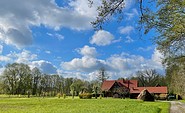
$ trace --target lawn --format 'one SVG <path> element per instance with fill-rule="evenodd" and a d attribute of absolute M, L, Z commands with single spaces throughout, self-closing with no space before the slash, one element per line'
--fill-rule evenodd
<path fill-rule="evenodd" d="M 181 102 L 185 103 L 185 100 L 181 100 Z"/>
<path fill-rule="evenodd" d="M 0 112 L 5 113 L 56 113 L 168 113 L 169 111 L 169 103 L 165 102 L 145 102 L 136 100 L 126 99 L 114 99 L 110 98 L 96 99 L 82 99 L 74 98 L 76 99 L 66 98 L 68 99 L 58 98 L 2 98 L 1 96 L 0 101 Z"/>

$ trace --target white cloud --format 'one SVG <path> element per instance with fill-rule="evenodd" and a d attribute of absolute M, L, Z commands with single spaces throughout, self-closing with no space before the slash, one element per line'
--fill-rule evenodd
<path fill-rule="evenodd" d="M 97 14 L 97 7 L 100 6 L 101 2 L 100 0 L 93 0 L 93 4 L 92 7 L 89 7 L 88 3 L 89 4 L 88 0 L 71 0 L 71 3 L 70 1 L 69 5 L 74 8 L 75 12 L 77 12 L 82 15 L 90 17 L 95 18 Z"/>
<path fill-rule="evenodd" d="M 0 60 L 1 62 L 10 63 L 16 62 L 19 63 L 23 63 L 29 65 L 31 68 L 32 70 L 34 67 L 38 67 L 43 73 L 48 74 L 57 74 L 57 70 L 56 66 L 54 66 L 51 62 L 43 60 L 36 61 L 37 57 L 37 55 L 32 53 L 31 52 L 27 50 L 23 50 L 22 52 L 18 53 L 12 52 L 6 55 L 7 56 L 1 56 L 0 54 Z M 0 70 L 1 72 L 1 68 L 0 66 Z"/>
<path fill-rule="evenodd" d="M 77 49 L 77 50 L 81 55 L 91 57 L 96 57 L 97 55 L 97 53 L 96 48 L 87 46 L 86 44 L 83 48 Z"/>
<path fill-rule="evenodd" d="M 158 51 L 160 50 L 155 49 L 153 54 L 152 55 L 152 60 L 156 63 L 161 67 L 162 63 L 162 59 L 165 57 L 162 55 L 163 54 Z"/>
<path fill-rule="evenodd" d="M 60 34 L 56 33 L 54 34 L 48 33 L 46 34 L 54 38 L 57 38 L 59 41 L 64 39 L 64 36 Z"/>
<path fill-rule="evenodd" d="M 0 55 L 0 61 L 7 63 L 14 63 L 12 62 L 23 63 L 28 64 L 32 61 L 37 59 L 37 55 L 36 54 L 32 54 L 31 52 L 27 50 L 24 50 L 19 53 L 13 52 L 8 53 L 10 54 L 4 55 Z"/>
<path fill-rule="evenodd" d="M 125 10 L 128 10 L 129 9 L 134 5 L 135 1 L 133 0 L 127 0 L 123 1 L 125 2 Z"/>
<path fill-rule="evenodd" d="M 122 40 L 121 36 L 119 39 L 111 41 L 113 42 L 111 43 L 115 43 L 123 41 Z"/>
<path fill-rule="evenodd" d="M 6 36 L 8 43 L 17 44 L 15 45 L 21 46 L 25 46 L 33 44 L 32 43 L 32 35 L 30 31 L 29 30 L 25 31 L 21 31 L 17 29 L 13 28 L 9 28 L 7 32 L 6 31 Z"/>
<path fill-rule="evenodd" d="M 94 75 L 96 71 L 102 67 L 104 67 L 110 76 L 115 79 L 121 77 L 128 77 L 136 72 L 140 70 L 151 69 L 155 69 L 158 71 L 164 71 L 160 59 L 159 61 L 160 54 L 155 50 L 153 54 L 150 59 L 147 59 L 142 56 L 138 55 L 134 55 L 126 53 L 118 54 L 113 55 L 105 60 L 98 59 L 90 57 L 84 56 L 81 58 L 75 58 L 68 62 L 62 62 L 61 65 L 62 69 L 70 71 L 83 72 L 88 73 L 87 76 L 89 76 L 88 78 L 92 79 L 92 72 Z M 95 75 L 94 76 L 95 78 Z"/>
<path fill-rule="evenodd" d="M 45 51 L 45 53 L 50 54 L 51 54 L 51 51 L 47 51 L 49 50 Z"/>
<path fill-rule="evenodd" d="M 37 55 L 36 54 L 32 54 L 30 51 L 24 50 L 20 53 L 14 54 L 14 56 L 18 59 L 14 60 L 19 63 L 24 63 L 28 64 L 29 62 L 34 60 L 37 59 Z"/>
<path fill-rule="evenodd" d="M 109 32 L 104 30 L 100 30 L 94 33 L 96 34 L 93 35 L 91 40 L 90 41 L 91 44 L 95 44 L 99 46 L 103 46 L 110 45 L 114 39 L 114 36 Z"/>
<path fill-rule="evenodd" d="M 153 49 L 153 46 L 149 46 L 144 48 L 143 47 L 139 47 L 138 50 L 142 51 L 146 52 L 144 51 L 149 51 Z"/>
<path fill-rule="evenodd" d="M 126 36 L 125 44 L 126 43 L 131 43 L 135 41 L 130 37 L 130 36 Z"/>
<path fill-rule="evenodd" d="M 19 3 L 17 3 L 17 0 L 13 0 L 9 1 L 5 0 L 1 0 L 0 3 L 1 4 L 0 11 L 0 40 L 1 40 L 7 44 L 15 45 L 17 47 L 21 47 L 25 46 L 30 45 L 33 43 L 33 39 L 32 32 L 30 28 L 30 26 L 38 26 L 42 25 L 58 30 L 64 27 L 76 30 L 85 30 L 90 29 L 92 28 L 90 24 L 90 22 L 94 20 L 97 14 L 96 10 L 97 4 L 98 6 L 99 1 L 97 0 L 92 8 L 88 7 L 88 1 L 80 0 L 70 1 L 69 4 L 70 7 L 59 7 L 54 1 L 54 0 L 19 0 Z M 61 39 L 63 39 L 61 35 L 56 36 Z"/>
<path fill-rule="evenodd" d="M 32 53 L 31 52 L 27 50 L 24 50 L 20 53 L 12 53 L 8 55 L 6 56 L 8 56 L 13 59 L 14 59 L 14 62 L 20 63 L 24 63 L 29 65 L 31 68 L 38 67 L 43 73 L 48 74 L 56 74 L 57 72 L 57 70 L 55 66 L 50 62 L 43 60 L 36 61 L 37 57 L 37 55 Z"/>
<path fill-rule="evenodd" d="M 0 66 L 0 77 L 3 72 L 5 68 L 1 65 Z"/>
<path fill-rule="evenodd" d="M 57 70 L 56 66 L 55 66 L 50 62 L 42 60 L 38 60 L 40 61 L 34 61 L 30 63 L 30 67 L 32 68 L 36 67 L 40 69 L 41 71 L 42 72 L 46 74 L 57 74 Z"/>
<path fill-rule="evenodd" d="M 67 70 L 73 70 L 83 72 L 91 72 L 95 70 L 97 70 L 103 66 L 103 62 L 102 61 L 95 58 L 85 56 L 80 59 L 81 58 L 75 58 L 71 61 L 69 62 L 65 62 L 61 63 L 62 68 L 66 69 Z"/>
<path fill-rule="evenodd" d="M 134 8 L 133 7 L 132 12 L 127 12 L 125 13 L 126 17 L 126 20 L 131 20 L 135 17 L 139 15 L 138 11 L 136 11 L 138 10 Z"/>
<path fill-rule="evenodd" d="M 7 62 L 11 61 L 11 57 L 10 59 L 9 57 L 0 55 L 0 61 L 3 62 Z"/>
<path fill-rule="evenodd" d="M 3 50 L 3 46 L 1 44 L 0 46 L 0 54 L 2 54 Z"/>
<path fill-rule="evenodd" d="M 63 40 L 64 38 L 64 36 L 60 34 L 56 33 L 58 34 L 55 34 L 57 39 L 59 40 Z"/>
<path fill-rule="evenodd" d="M 121 27 L 119 28 L 119 32 L 122 34 L 129 35 L 133 30 L 134 32 L 134 27 L 130 26 L 125 26 L 127 27 Z"/>
<path fill-rule="evenodd" d="M 83 48 L 77 49 L 78 53 L 82 55 L 82 58 L 75 58 L 68 62 L 63 62 L 61 63 L 61 67 L 66 70 L 71 70 L 83 72 L 91 72 L 95 70 L 97 70 L 104 65 L 104 61 L 96 59 L 95 56 L 96 58 L 97 54 L 96 48 L 87 46 L 86 44 Z"/>

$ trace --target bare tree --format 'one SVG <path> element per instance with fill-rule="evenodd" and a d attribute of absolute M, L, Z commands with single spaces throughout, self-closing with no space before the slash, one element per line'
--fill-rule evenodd
<path fill-rule="evenodd" d="M 158 84 L 160 76 L 156 71 L 157 70 L 149 69 L 148 70 L 140 71 L 139 70 L 136 74 L 137 77 L 136 77 L 139 81 L 140 86 L 156 86 L 154 85 Z"/>
<path fill-rule="evenodd" d="M 97 75 L 97 79 L 102 83 L 103 83 L 103 81 L 108 79 L 109 77 L 106 73 L 105 68 L 103 67 L 99 69 L 99 71 Z"/>

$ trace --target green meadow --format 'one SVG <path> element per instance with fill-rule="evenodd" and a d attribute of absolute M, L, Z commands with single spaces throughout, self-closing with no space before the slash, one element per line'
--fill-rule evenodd
<path fill-rule="evenodd" d="M 101 98 L 103 99 L 79 99 L 77 98 L 73 99 L 69 97 L 65 99 L 61 98 L 43 98 L 39 97 L 29 98 L 9 98 L 1 97 L 0 100 L 0 112 L 3 113 L 169 113 L 169 108 L 170 104 L 167 102 L 145 102 L 137 100 L 125 99 Z"/>

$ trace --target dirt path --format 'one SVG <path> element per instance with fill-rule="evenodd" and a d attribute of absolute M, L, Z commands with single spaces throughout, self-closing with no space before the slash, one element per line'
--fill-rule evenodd
<path fill-rule="evenodd" d="M 181 102 L 173 101 L 171 101 L 171 104 L 170 113 L 185 113 L 185 104 Z"/>

